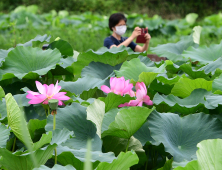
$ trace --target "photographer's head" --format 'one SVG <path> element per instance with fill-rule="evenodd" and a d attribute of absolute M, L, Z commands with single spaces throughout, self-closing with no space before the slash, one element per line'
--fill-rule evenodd
<path fill-rule="evenodd" d="M 115 13 L 111 15 L 109 19 L 109 26 L 110 30 L 115 32 L 115 33 L 119 35 L 123 35 L 126 31 L 126 24 L 127 20 L 125 16 L 121 13 Z"/>

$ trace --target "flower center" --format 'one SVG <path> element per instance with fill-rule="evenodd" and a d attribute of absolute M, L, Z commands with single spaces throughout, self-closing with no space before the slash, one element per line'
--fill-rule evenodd
<path fill-rule="evenodd" d="M 51 96 L 46 95 L 46 96 L 48 100 L 52 98 L 54 95 L 53 93 Z"/>

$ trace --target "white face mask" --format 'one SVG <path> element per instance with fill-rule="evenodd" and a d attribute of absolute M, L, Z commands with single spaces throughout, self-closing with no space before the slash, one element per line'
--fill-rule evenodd
<path fill-rule="evenodd" d="M 116 27 L 115 33 L 121 36 L 122 35 L 125 33 L 127 28 L 126 25 L 121 25 L 123 26 L 116 26 L 115 29 Z"/>

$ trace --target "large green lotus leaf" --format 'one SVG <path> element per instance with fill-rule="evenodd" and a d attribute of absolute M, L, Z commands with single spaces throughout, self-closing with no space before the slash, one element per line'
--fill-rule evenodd
<path fill-rule="evenodd" d="M 64 128 L 68 129 L 69 131 L 73 131 L 75 135 L 75 138 L 72 138 L 66 141 L 65 145 L 69 146 L 71 148 L 78 149 L 82 148 L 86 148 L 87 139 L 90 138 L 92 139 L 92 149 L 95 150 L 101 150 L 101 145 L 102 145 L 101 141 L 99 137 L 96 133 L 97 130 L 94 124 L 90 121 L 86 119 L 87 115 L 86 111 L 86 107 L 82 106 L 78 103 L 73 103 L 69 106 L 64 107 L 66 108 L 60 108 L 57 110 L 56 121 L 56 129 L 60 129 L 61 130 Z M 46 128 L 45 126 L 46 131 L 52 131 L 53 127 L 53 116 L 49 115 L 47 119 L 47 123 Z"/>
<path fill-rule="evenodd" d="M 222 14 L 220 11 L 218 14 L 214 14 L 206 17 L 204 18 L 204 22 L 209 25 L 214 25 L 218 27 L 220 27 L 222 23 L 221 18 L 222 20 Z"/>
<path fill-rule="evenodd" d="M 94 89 L 96 87 L 100 88 L 105 82 L 106 81 L 98 78 L 95 78 L 90 76 L 86 76 L 82 78 L 80 78 L 76 81 L 74 82 L 70 82 L 60 81 L 59 84 L 62 88 L 63 89 L 72 93 L 76 93 L 74 94 L 79 95 L 84 92 L 82 91 L 87 91 L 91 89 Z"/>
<path fill-rule="evenodd" d="M 213 95 L 206 96 L 206 101 L 211 105 L 214 107 L 218 107 L 218 105 L 222 105 L 222 100 L 221 102 L 222 98 L 222 95 L 215 94 L 211 94 Z"/>
<path fill-rule="evenodd" d="M 167 95 L 170 94 L 172 89 L 174 85 L 164 84 L 162 82 L 158 82 L 156 78 L 150 85 L 149 87 L 149 91 L 152 90 L 155 92 L 159 92 Z"/>
<path fill-rule="evenodd" d="M 33 144 L 31 137 L 28 130 L 24 116 L 12 95 L 9 93 L 5 96 L 7 111 L 8 125 L 9 125 L 12 131 L 20 141 L 21 141 L 27 146 L 32 146 Z"/>
<path fill-rule="evenodd" d="M 138 55 L 141 53 L 135 52 L 135 53 L 128 47 L 122 46 L 118 48 L 116 47 L 114 47 L 110 49 L 105 48 L 101 48 L 97 51 L 89 50 L 86 52 L 84 52 L 80 53 L 77 59 L 77 62 L 74 63 L 75 73 L 76 74 L 80 74 L 82 69 L 83 68 L 93 61 L 96 62 L 100 62 L 106 64 L 110 64 L 108 65 L 114 66 L 118 64 L 122 63 L 127 60 L 138 57 Z"/>
<path fill-rule="evenodd" d="M 119 111 L 119 109 L 115 108 L 112 109 L 105 113 L 102 123 L 102 127 L 101 132 L 105 132 L 103 131 L 108 130 L 110 123 L 111 123 L 116 120 L 115 119 L 116 116 Z"/>
<path fill-rule="evenodd" d="M 139 76 L 138 82 L 139 81 L 140 82 L 144 82 L 146 86 L 149 86 L 156 77 L 158 74 L 159 73 L 147 72 L 142 72 Z"/>
<path fill-rule="evenodd" d="M 83 91 L 83 92 L 79 97 L 84 100 L 86 101 L 87 99 L 88 101 L 88 103 L 92 103 L 94 99 L 100 96 L 105 96 L 103 92 L 104 91 L 98 90 L 98 87 L 96 87 L 87 91 Z M 89 99 L 91 98 L 91 100 L 88 100 Z"/>
<path fill-rule="evenodd" d="M 11 130 L 7 129 L 8 128 L 4 125 L 0 123 L 0 134 L 1 132 L 0 141 L 0 147 L 1 147 L 5 148 L 6 146 L 7 140 L 9 139 L 10 131 Z"/>
<path fill-rule="evenodd" d="M 161 57 L 166 57 L 171 60 L 175 62 L 184 60 L 182 56 L 182 54 L 184 51 L 185 50 L 189 48 L 187 47 L 194 46 L 195 44 L 192 36 L 188 36 L 184 39 L 179 41 L 180 42 L 175 43 L 171 43 L 160 45 L 159 45 L 156 47 L 151 47 L 150 50 L 154 53 Z"/>
<path fill-rule="evenodd" d="M 198 14 L 194 13 L 190 13 L 188 14 L 187 14 L 185 18 L 186 20 L 189 25 L 193 25 L 198 17 Z"/>
<path fill-rule="evenodd" d="M 46 120 L 32 119 L 28 122 L 28 126 L 27 124 L 29 131 L 30 135 L 33 140 L 35 133 L 35 132 L 38 128 L 39 129 L 45 128 L 46 122 Z"/>
<path fill-rule="evenodd" d="M 64 59 L 63 57 L 60 61 L 60 62 L 58 63 L 62 65 L 56 65 L 55 69 L 50 70 L 50 73 L 54 76 L 64 75 L 72 77 L 71 80 L 73 80 L 73 72 L 74 68 L 73 70 L 72 66 L 67 66 L 69 67 L 63 68 L 65 67 L 65 63 L 63 66 L 62 62 L 64 62 L 61 60 L 67 60 L 65 59 L 70 60 L 68 59 L 71 58 L 70 63 L 71 65 L 72 63 L 71 64 L 72 60 L 72 57 L 67 57 L 69 58 Z"/>
<path fill-rule="evenodd" d="M 119 64 L 115 66 L 111 66 L 108 64 L 106 64 L 98 62 L 91 62 L 89 65 L 83 68 L 81 73 L 81 77 L 89 76 L 102 79 L 107 79 L 109 77 L 114 77 L 115 75 L 114 70 L 119 70 L 121 66 L 121 64 Z"/>
<path fill-rule="evenodd" d="M 146 56 L 141 56 L 141 55 L 137 58 L 139 58 L 142 63 L 143 63 L 148 67 L 154 67 L 155 65 L 155 63 L 154 62 L 150 60 L 151 59 Z"/>
<path fill-rule="evenodd" d="M 172 73 L 176 73 L 181 70 L 187 74 L 194 79 L 199 78 L 205 78 L 209 73 L 210 72 L 206 73 L 205 74 L 205 70 L 198 69 L 197 71 L 194 67 L 192 67 L 190 63 L 186 63 L 179 66 L 173 63 L 173 62 L 169 60 L 165 62 L 167 63 L 166 70 Z"/>
<path fill-rule="evenodd" d="M 172 168 L 180 167 L 184 167 L 189 163 L 193 161 L 189 161 L 185 160 L 181 162 L 177 162 L 173 161 L 172 166 Z M 195 159 L 196 162 L 197 156 Z M 196 153 L 195 155 L 196 156 Z"/>
<path fill-rule="evenodd" d="M 106 152 L 114 152 L 116 156 L 118 156 L 120 152 L 125 152 L 128 143 L 128 139 L 120 138 L 113 136 L 107 136 L 103 138 L 103 146 Z M 139 140 L 135 138 L 132 136 L 129 141 L 128 149 L 129 151 L 132 150 L 136 151 L 138 153 L 144 153 L 143 147 Z"/>
<path fill-rule="evenodd" d="M 2 98 L 5 97 L 5 93 L 2 87 L 0 85 L 0 101 L 2 101 Z"/>
<path fill-rule="evenodd" d="M 202 113 L 192 114 L 181 118 L 179 115 L 171 113 L 163 113 L 153 112 L 148 118 L 150 133 L 151 131 L 151 136 L 156 142 L 163 143 L 165 147 L 165 151 L 169 153 L 173 156 L 174 161 L 179 162 L 184 160 L 191 160 L 191 158 L 195 153 L 197 149 L 196 145 L 201 141 L 207 139 L 222 138 L 222 126 L 221 122 L 217 119 L 209 115 Z"/>
<path fill-rule="evenodd" d="M 24 111 L 25 117 L 27 122 L 32 119 L 37 119 L 42 120 L 46 119 L 46 111 L 43 107 L 42 104 L 37 104 L 39 105 L 31 105 L 27 107 L 22 108 L 24 109 Z"/>
<path fill-rule="evenodd" d="M 167 72 L 173 73 L 173 74 L 177 73 L 180 67 L 180 66 L 176 64 L 172 61 L 171 60 L 167 60 L 165 61 L 166 65 L 166 68 Z"/>
<path fill-rule="evenodd" d="M 164 22 L 162 18 L 160 16 L 156 15 L 151 19 L 147 20 L 145 20 L 143 21 L 143 25 L 147 27 L 148 27 L 149 31 L 157 30 L 160 26 L 161 27 Z"/>
<path fill-rule="evenodd" d="M 222 153 L 221 155 L 222 149 L 222 139 L 210 139 L 212 140 L 207 140 L 201 141 L 201 142 L 197 144 L 198 149 L 197 154 L 198 161 L 201 170 L 216 170 L 221 169 L 222 165 L 221 158 L 222 160 Z"/>
<path fill-rule="evenodd" d="M 193 36 L 193 40 L 196 44 L 200 44 L 200 37 L 202 29 L 202 27 L 200 26 L 195 26 L 193 29 L 194 32 L 192 36 Z"/>
<path fill-rule="evenodd" d="M 207 74 L 211 73 L 213 76 L 218 68 L 219 69 L 222 70 L 222 65 L 221 67 L 222 61 L 222 57 L 219 58 L 215 60 L 216 61 L 211 62 L 205 66 L 200 68 L 198 71 L 202 71 L 202 70 Z"/>
<path fill-rule="evenodd" d="M 189 96 L 194 89 L 203 88 L 201 89 L 206 89 L 207 91 L 211 91 L 212 89 L 212 81 L 208 81 L 202 78 L 197 78 L 199 79 L 192 80 L 188 78 L 180 78 L 180 80 L 176 83 L 175 84 L 171 92 L 173 95 L 178 96 L 184 98 Z"/>
<path fill-rule="evenodd" d="M 190 162 L 184 167 L 179 166 L 174 169 L 175 170 L 201 170 L 203 169 L 199 169 L 199 165 L 197 160 L 194 160 Z"/>
<path fill-rule="evenodd" d="M 74 69 L 72 65 L 72 64 L 77 60 L 72 57 L 68 57 L 66 58 L 61 58 L 59 63 L 58 64 L 60 65 L 56 65 L 56 68 L 51 70 L 51 73 L 54 75 L 69 75 L 73 77 Z"/>
<path fill-rule="evenodd" d="M 222 140 L 220 139 L 212 139 L 208 140 L 204 140 L 197 144 L 198 149 L 197 154 L 197 160 L 190 162 L 184 167 L 178 167 L 174 169 L 176 170 L 215 170 L 219 169 L 222 167 L 222 163 L 221 160 L 222 156 L 221 152 L 222 148 L 221 149 Z"/>
<path fill-rule="evenodd" d="M 221 40 L 220 44 L 213 44 L 208 47 L 207 46 L 203 46 L 198 48 L 190 48 L 184 52 L 183 56 L 192 60 L 190 61 L 199 61 L 199 63 L 204 64 L 206 64 L 211 63 L 217 59 L 222 56 L 222 42 Z"/>
<path fill-rule="evenodd" d="M 124 62 L 121 67 L 119 71 L 115 71 L 118 77 L 124 76 L 126 80 L 127 79 L 133 79 L 134 81 L 138 81 L 139 77 L 140 74 L 144 72 L 162 73 L 166 72 L 165 71 L 165 66 L 164 64 L 159 67 L 160 68 L 154 67 L 148 67 L 137 58 L 129 61 Z"/>
<path fill-rule="evenodd" d="M 1 102 L 0 100 L 0 121 L 5 119 L 7 116 L 6 104 L 4 98 Z"/>
<path fill-rule="evenodd" d="M 17 44 L 17 46 L 25 46 L 23 47 L 33 46 L 33 42 L 37 42 L 34 44 L 37 45 L 41 42 L 46 42 L 44 41 L 49 42 L 51 37 L 50 34 L 48 37 L 47 34 L 46 34 L 42 36 L 41 35 L 37 35 L 34 39 L 32 39 L 29 41 L 23 44 Z"/>
<path fill-rule="evenodd" d="M 155 142 L 153 138 L 151 137 L 149 128 L 148 127 L 148 121 L 146 121 L 143 125 L 133 136 L 141 142 L 142 146 L 143 146 L 148 142 L 153 143 L 151 144 L 155 144 Z"/>
<path fill-rule="evenodd" d="M 39 48 L 36 48 L 19 46 L 9 52 L 8 56 L 3 64 L 3 71 L 14 74 L 14 75 L 20 79 L 24 78 L 31 79 L 36 79 L 41 75 L 45 75 L 49 70 L 54 69 L 57 63 L 59 63 L 61 56 L 60 52 L 57 49 L 53 50 L 43 50 Z"/>
<path fill-rule="evenodd" d="M 139 158 L 138 158 L 136 153 L 131 151 L 128 152 L 124 153 L 125 152 L 121 152 L 117 159 L 115 161 L 114 159 L 112 163 L 103 162 L 98 165 L 97 170 L 106 170 L 121 169 L 123 170 L 128 169 L 132 166 L 138 163 L 139 162 Z"/>
<path fill-rule="evenodd" d="M 49 134 L 42 134 L 42 138 L 41 136 L 40 140 L 33 144 L 32 149 L 32 150 L 36 150 L 40 148 L 45 145 L 50 143 L 52 138 L 52 132 L 51 131 L 47 133 Z"/>
<path fill-rule="evenodd" d="M 23 106 L 27 107 L 25 106 L 30 106 L 30 104 L 28 102 L 31 100 L 27 98 L 26 99 L 27 93 L 24 94 L 20 94 L 14 95 L 13 96 L 19 107 L 23 107 Z"/>
<path fill-rule="evenodd" d="M 31 170 L 36 167 L 39 167 L 40 165 L 44 165 L 47 161 L 52 155 L 53 151 L 56 146 L 55 144 L 49 146 L 45 149 L 40 150 L 40 149 L 32 153 L 33 154 L 29 153 L 22 155 L 16 155 L 4 148 L 0 148 L 0 155 L 2 156 L 0 159 L 0 164 L 8 170 L 22 169 L 27 170 Z M 32 156 L 35 160 L 35 161 L 32 160 Z"/>
<path fill-rule="evenodd" d="M 158 169 L 159 170 L 171 170 L 172 166 L 173 158 L 169 159 L 171 160 L 166 161 L 163 167 Z"/>
<path fill-rule="evenodd" d="M 31 13 L 36 14 L 38 11 L 39 10 L 37 5 L 30 5 L 26 7 L 26 11 Z"/>
<path fill-rule="evenodd" d="M 39 16 L 26 11 L 22 11 L 15 13 L 11 13 L 10 16 L 10 22 L 14 22 L 15 24 L 15 28 L 20 29 L 24 29 L 29 27 L 30 26 L 31 26 L 36 29 L 41 28 L 46 28 L 46 26 L 50 24 L 50 22 L 46 22 L 39 17 Z M 27 22 L 27 18 L 28 20 L 30 22 Z"/>
<path fill-rule="evenodd" d="M 0 49 L 0 66 L 1 68 L 2 64 L 5 60 L 5 59 L 8 55 L 8 53 L 14 48 L 11 48 L 7 50 Z"/>
<path fill-rule="evenodd" d="M 59 130 L 61 129 L 56 129 L 54 130 L 52 135 L 52 139 L 50 143 L 51 144 L 57 143 L 55 144 L 59 145 L 65 142 L 73 136 L 74 136 L 74 132 L 68 130 L 64 128 L 65 129 Z"/>
<path fill-rule="evenodd" d="M 16 76 L 12 73 L 6 73 L 8 72 L 1 69 L 0 76 L 0 80 L 4 80 L 13 78 Z"/>
<path fill-rule="evenodd" d="M 66 41 L 60 39 L 60 40 L 52 42 L 51 45 L 50 43 L 48 48 L 54 49 L 57 48 L 60 52 L 62 55 L 67 56 L 73 56 L 73 49 L 71 45 Z"/>
<path fill-rule="evenodd" d="M 167 74 L 163 73 L 164 74 L 158 74 L 158 76 L 156 78 L 158 81 L 163 83 L 166 84 L 172 85 L 179 81 L 180 77 L 181 76 L 176 75 L 176 76 L 172 78 L 168 78 Z"/>
<path fill-rule="evenodd" d="M 105 131 L 102 133 L 102 137 L 109 136 L 107 135 L 128 139 L 144 124 L 146 120 L 149 115 L 154 109 L 155 108 L 149 109 L 145 107 L 128 107 L 130 108 L 120 110 L 116 117 L 115 116 L 115 121 L 113 122 L 109 125 L 109 129 Z"/>
<path fill-rule="evenodd" d="M 44 165 L 42 165 L 38 168 L 34 168 L 33 170 L 77 170 L 71 165 L 63 166 L 56 164 L 51 168 L 50 168 Z"/>
<path fill-rule="evenodd" d="M 212 93 L 204 89 L 195 89 L 195 90 L 191 92 L 190 96 L 186 97 L 187 98 L 182 99 L 171 94 L 167 96 L 163 95 L 158 95 L 160 94 L 156 93 L 153 99 L 153 103 L 157 105 L 162 104 L 166 104 L 172 108 L 172 110 L 183 114 L 188 114 L 195 113 L 200 109 L 204 107 L 205 107 L 208 109 L 212 109 L 216 108 L 212 106 L 205 100 L 205 96 L 212 94 Z"/>
<path fill-rule="evenodd" d="M 89 120 L 93 122 L 96 126 L 97 130 L 97 132 L 96 132 L 101 139 L 101 136 L 102 124 L 105 113 L 105 103 L 99 100 L 100 99 L 95 99 L 93 103 L 89 106 L 88 105 L 86 112 L 87 110 L 87 120 Z"/>
<path fill-rule="evenodd" d="M 133 98 L 128 95 L 123 96 L 112 93 L 108 93 L 107 97 L 105 98 L 100 98 L 100 101 L 101 99 L 104 103 L 105 101 L 105 112 L 107 112 L 113 108 L 115 108 L 119 106 L 121 104 L 123 104 L 130 101 L 131 100 L 135 98 Z"/>
<path fill-rule="evenodd" d="M 72 69 L 74 69 L 72 66 L 73 63 L 76 62 L 76 61 L 77 60 L 72 57 L 69 57 L 65 58 L 61 58 L 59 64 L 61 67 L 67 69 L 69 71 Z"/>
<path fill-rule="evenodd" d="M 221 87 L 222 81 L 222 75 L 219 76 L 219 77 L 213 80 L 212 87 L 212 92 L 217 92 L 215 91 L 220 92 L 217 94 L 222 94 L 222 85 Z"/>
<path fill-rule="evenodd" d="M 57 149 L 58 158 L 58 162 L 60 162 L 64 166 L 69 164 L 73 166 L 77 169 L 79 170 L 83 170 L 85 159 L 86 161 L 85 156 L 87 152 L 87 149 L 84 149 L 82 148 L 78 150 L 71 149 L 67 147 L 58 146 Z M 106 153 L 102 153 L 101 151 L 91 151 L 91 161 L 93 164 L 93 168 L 95 169 L 99 162 L 106 162 L 111 163 L 115 158 L 114 153 L 110 152 Z"/>

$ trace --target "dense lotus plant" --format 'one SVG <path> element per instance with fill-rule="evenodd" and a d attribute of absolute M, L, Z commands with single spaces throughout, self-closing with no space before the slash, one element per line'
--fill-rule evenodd
<path fill-rule="evenodd" d="M 82 170 L 86 162 L 91 163 L 93 168 L 98 170 L 107 169 L 129 169 L 133 170 L 146 169 L 173 169 L 178 170 L 187 169 L 216 170 L 222 167 L 221 157 L 222 131 L 221 115 L 222 95 L 222 53 L 221 48 L 222 44 L 213 44 L 209 47 L 198 47 L 194 42 L 200 35 L 199 28 L 193 36 L 186 37 L 176 44 L 171 43 L 158 46 L 153 50 L 170 60 L 155 63 L 123 46 L 119 48 L 105 49 L 95 52 L 91 50 L 78 54 L 77 61 L 73 59 L 73 47 L 63 40 L 53 41 L 47 50 L 31 47 L 37 45 L 36 41 L 44 42 L 49 39 L 45 36 L 39 36 L 24 45 L 7 50 L 0 50 L 1 59 L 0 74 L 0 114 L 0 168 L 5 170 L 26 169 L 42 170 L 51 168 L 53 159 L 56 165 L 51 169 L 71 169 Z M 38 91 L 28 91 L 26 95 L 20 92 L 36 84 Z M 54 82 L 54 78 L 62 81 L 49 85 L 39 83 L 50 81 Z M 91 138 L 91 152 L 87 151 L 87 140 Z M 71 104 L 59 108 L 68 97 Z M 105 86 L 106 80 L 111 75 L 109 87 Z M 91 153 L 91 159 L 85 159 L 86 153 Z M 192 65 L 193 61 L 199 61 L 200 65 Z M 131 78 L 136 82 L 135 87 L 130 82 Z M 61 88 L 68 93 L 69 97 L 63 92 L 59 92 Z M 43 115 L 44 109 L 50 114 Z M 183 58 L 183 63 L 175 62 Z M 148 92 L 153 96 L 151 102 Z M 105 97 L 101 90 L 109 95 Z M 140 107 L 152 104 L 156 106 Z M 39 82 L 30 81 L 35 79 Z M 175 48 L 180 50 L 175 52 Z"/>

